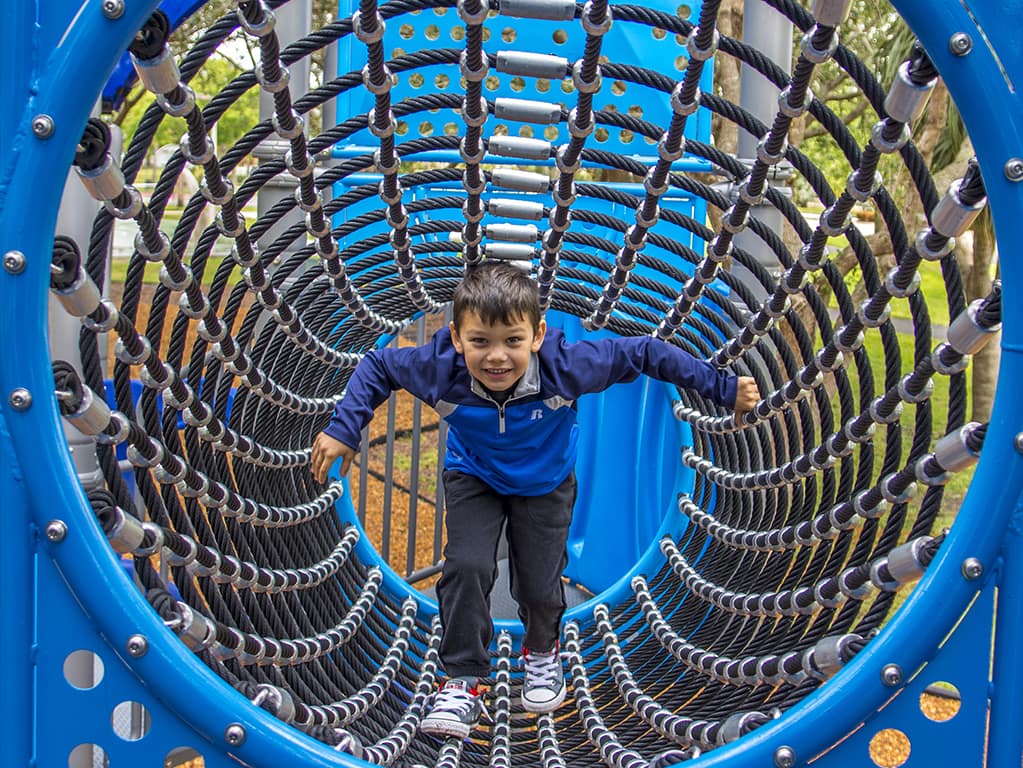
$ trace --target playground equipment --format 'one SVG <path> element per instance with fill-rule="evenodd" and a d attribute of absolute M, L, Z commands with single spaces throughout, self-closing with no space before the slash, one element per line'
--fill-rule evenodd
<path fill-rule="evenodd" d="M 1022 325 L 1000 289 L 967 306 L 951 246 L 988 203 L 997 229 L 1006 298 L 1019 283 L 1011 247 L 1021 240 L 1023 113 L 1018 100 L 1020 8 L 993 2 L 896 4 L 921 44 L 893 82 L 879 85 L 838 41 L 848 3 L 816 0 L 810 10 L 783 0 L 747 9 L 796 28 L 792 72 L 716 28 L 719 5 L 637 5 L 529 0 L 359 3 L 324 28 L 282 47 L 273 19 L 289 7 L 244 0 L 176 62 L 154 2 L 41 0 L 8 8 L 5 38 L 0 216 L 0 493 L 4 507 L 3 742 L 13 765 L 350 765 L 526 766 L 803 765 L 1020 765 L 1023 756 L 1021 532 L 1023 426 L 1014 399 Z M 551 318 L 575 333 L 653 334 L 758 380 L 765 398 L 739 428 L 694 395 L 642 383 L 614 400 L 580 404 L 591 430 L 579 467 L 583 486 L 569 576 L 597 595 L 565 615 L 571 699 L 555 714 L 535 717 L 517 709 L 516 622 L 500 622 L 489 701 L 491 716 L 465 743 L 418 737 L 416 729 L 438 675 L 436 606 L 425 596 L 379 556 L 341 481 L 319 488 L 306 471 L 307 452 L 361 354 L 442 313 L 465 264 L 484 257 L 516 259 L 534 272 Z M 948 191 L 936 189 L 908 135 L 939 71 L 968 127 L 978 159 Z M 139 77 L 158 96 L 125 152 L 93 113 L 128 45 Z M 863 147 L 807 89 L 816 66 L 845 67 L 877 112 L 877 126 Z M 990 423 L 967 423 L 965 366 L 1004 322 L 1000 382 Z M 187 84 L 215 47 L 247 34 L 260 61 L 204 105 Z M 791 122 L 810 111 L 848 158 L 849 183 L 836 190 L 786 138 Z M 778 108 L 766 117 L 713 95 L 708 68 L 725 59 L 742 61 Z M 237 144 L 218 155 L 209 130 L 247 90 L 267 93 L 268 112 Z M 183 140 L 147 200 L 133 184 L 160 121 L 177 121 Z M 876 172 L 885 163 L 905 165 L 929 219 L 904 222 Z M 872 201 L 898 260 L 883 275 L 849 212 Z M 159 229 L 175 179 L 187 163 L 202 170 L 203 184 L 167 237 Z M 916 280 L 926 262 L 939 263 L 947 294 L 948 331 L 936 332 Z M 754 139 L 747 163 L 718 150 L 708 139 L 710 113 L 742 126 Z M 773 182 L 779 166 L 805 180 L 826 209 L 812 226 Z M 338 76 L 309 91 L 289 77 L 312 52 L 338 44 Z M 868 296 L 855 303 L 828 257 L 832 237 L 854 248 Z M 969 492 L 947 533 L 941 529 L 944 484 L 978 460 Z M 130 224 L 134 247 L 125 276 L 112 282 L 107 250 L 117 222 Z M 901 349 L 890 307 L 910 307 L 913 346 Z M 288 191 L 252 219 L 253 196 L 273 183 Z M 921 697 L 959 705 L 947 721 L 931 720 Z M 599 166 L 633 182 L 598 183 L 584 175 Z M 145 266 L 160 272 L 142 320 Z M 204 208 L 216 211 L 215 223 L 193 232 Z M 794 247 L 770 223 L 773 216 L 796 234 Z M 933 392 L 948 392 L 948 411 L 937 414 Z M 339 105 L 336 124 L 322 115 L 329 100 Z"/>

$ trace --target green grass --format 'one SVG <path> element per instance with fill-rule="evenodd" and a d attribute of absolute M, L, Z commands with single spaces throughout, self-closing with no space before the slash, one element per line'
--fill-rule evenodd
<path fill-rule="evenodd" d="M 114 258 L 111 263 L 110 276 L 112 284 L 123 284 L 126 278 L 130 260 L 126 258 Z M 203 275 L 202 285 L 207 288 L 211 283 L 221 264 L 226 257 L 221 255 L 211 255 L 207 260 Z M 143 284 L 154 285 L 159 282 L 159 274 L 162 263 L 147 262 L 144 268 Z M 231 287 L 242 278 L 240 267 L 235 267 L 228 282 Z"/>

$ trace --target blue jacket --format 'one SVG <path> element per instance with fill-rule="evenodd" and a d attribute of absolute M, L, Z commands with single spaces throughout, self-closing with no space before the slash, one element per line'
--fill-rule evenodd
<path fill-rule="evenodd" d="M 556 488 L 574 468 L 578 436 L 575 402 L 581 395 L 603 391 L 615 383 L 632 381 L 642 374 L 694 390 L 720 405 L 732 408 L 736 398 L 738 380 L 678 348 L 650 337 L 619 337 L 568 343 L 560 330 L 549 328 L 539 352 L 535 354 L 511 396 L 500 406 L 468 372 L 463 357 L 454 350 L 449 330 L 444 327 L 423 347 L 377 349 L 368 353 L 355 370 L 325 432 L 353 449 L 360 444 L 362 430 L 393 390 L 404 389 L 435 409 L 449 423 L 445 468 L 477 476 L 501 494 L 538 497 Z"/>

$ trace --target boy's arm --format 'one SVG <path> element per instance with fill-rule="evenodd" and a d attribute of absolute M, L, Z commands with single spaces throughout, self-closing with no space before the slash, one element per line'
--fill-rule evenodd
<path fill-rule="evenodd" d="M 746 407 L 749 393 L 739 400 L 739 377 L 720 370 L 680 348 L 648 336 L 638 337 L 621 337 L 579 342 L 575 344 L 563 343 L 563 354 L 559 356 L 559 373 L 569 393 L 574 395 L 602 391 L 615 383 L 632 381 L 642 374 L 695 391 L 726 408 Z"/>
<path fill-rule="evenodd" d="M 433 344 L 420 347 L 376 349 L 366 354 L 351 376 L 343 398 L 337 404 L 328 426 L 315 439 L 312 449 L 310 469 L 316 479 L 324 483 L 329 468 L 338 457 L 343 458 L 341 476 L 345 474 L 361 442 L 362 431 L 372 418 L 376 408 L 386 400 L 394 390 L 404 389 L 431 405 L 436 402 L 437 376 L 437 357 Z"/>

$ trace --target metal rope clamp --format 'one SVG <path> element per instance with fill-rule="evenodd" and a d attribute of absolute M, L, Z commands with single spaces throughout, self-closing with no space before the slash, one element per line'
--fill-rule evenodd
<path fill-rule="evenodd" d="M 592 19 L 593 4 L 592 0 L 587 0 L 583 8 L 581 16 L 581 22 L 584 30 L 589 36 L 598 37 L 605 35 L 611 28 L 613 23 L 613 17 L 610 5 L 606 5 L 604 16 L 599 22 L 594 22 Z"/>
<path fill-rule="evenodd" d="M 384 20 L 378 10 L 375 14 L 374 19 L 374 27 L 372 31 L 367 32 L 362 22 L 362 14 L 358 9 L 351 17 L 353 32 L 357 38 L 363 43 L 367 45 L 380 42 L 383 38 L 386 29 L 386 25 Z"/>
<path fill-rule="evenodd" d="M 676 85 L 671 94 L 669 101 L 671 107 L 674 113 L 681 117 L 686 117 L 696 112 L 700 105 L 701 99 L 701 92 L 699 88 L 695 89 L 692 102 L 682 102 L 681 99 L 683 89 L 684 81 Z"/>
<path fill-rule="evenodd" d="M 179 90 L 172 90 L 171 93 L 179 93 L 183 96 L 180 101 L 176 102 L 171 101 L 167 94 L 162 93 L 158 93 L 155 98 L 156 102 L 165 113 L 170 116 L 180 118 L 185 117 L 191 113 L 194 109 L 196 104 L 196 97 L 193 89 L 187 85 L 182 83 L 178 85 Z"/>
<path fill-rule="evenodd" d="M 248 35 L 259 38 L 268 35 L 274 30 L 276 19 L 275 15 L 269 8 L 267 4 L 261 0 L 259 6 L 262 17 L 260 21 L 254 22 L 250 22 L 245 16 L 243 11 L 240 7 L 236 12 L 240 25 Z"/>
<path fill-rule="evenodd" d="M 116 427 L 115 432 L 111 434 L 105 431 L 101 431 L 95 435 L 97 443 L 108 445 L 116 445 L 124 442 L 127 438 L 130 430 L 130 426 L 127 418 L 122 412 L 114 410 L 110 414 L 110 420 Z"/>
<path fill-rule="evenodd" d="M 121 507 L 114 506 L 112 510 L 113 521 L 107 534 L 107 538 L 113 549 L 120 554 L 133 554 L 143 543 L 145 536 L 145 532 L 142 521 L 135 517 L 126 513 Z"/>
<path fill-rule="evenodd" d="M 812 649 L 814 665 L 821 675 L 821 679 L 828 679 L 838 672 L 846 664 L 845 657 L 851 643 L 859 637 L 854 634 L 825 637 L 818 641 Z"/>
<path fill-rule="evenodd" d="M 699 48 L 697 40 L 700 34 L 700 26 L 695 26 L 686 40 L 686 48 L 691 60 L 705 61 L 713 57 L 719 45 L 720 35 L 717 29 L 713 29 L 711 41 L 706 49 Z"/>
<path fill-rule="evenodd" d="M 871 133 L 870 140 L 871 145 L 880 152 L 884 154 L 891 154 L 899 150 L 908 143 L 911 137 L 911 132 L 909 126 L 904 124 L 898 137 L 893 140 L 889 140 L 884 137 L 884 131 L 888 121 L 880 121 L 873 126 Z"/>
<path fill-rule="evenodd" d="M 296 139 L 304 134 L 305 126 L 304 117 L 291 108 L 291 117 L 294 124 L 289 130 L 282 127 L 278 116 L 276 113 L 271 116 L 271 123 L 274 130 L 281 138 L 288 140 Z"/>
<path fill-rule="evenodd" d="M 205 199 L 213 205 L 222 206 L 234 198 L 234 186 L 230 179 L 222 176 L 220 180 L 226 190 L 220 195 L 214 194 L 210 189 L 205 178 L 200 183 L 200 192 Z"/>
<path fill-rule="evenodd" d="M 76 412 L 63 416 L 76 428 L 85 435 L 94 436 L 103 432 L 111 421 L 111 412 L 105 401 L 95 396 L 91 388 L 83 385 L 81 402 Z"/>
<path fill-rule="evenodd" d="M 383 83 L 378 84 L 373 82 L 371 71 L 368 64 L 362 68 L 362 78 L 364 88 L 372 94 L 376 96 L 386 94 L 397 82 L 397 76 L 385 65 L 381 68 L 384 75 Z"/>
<path fill-rule="evenodd" d="M 884 108 L 887 115 L 895 121 L 909 124 L 913 122 L 919 117 L 928 96 L 935 86 L 937 79 L 933 79 L 922 85 L 913 82 L 909 75 L 910 61 L 904 61 L 899 67 L 895 78 L 890 87 L 884 103 Z"/>
<path fill-rule="evenodd" d="M 885 288 L 890 295 L 895 298 L 907 298 L 911 295 L 916 293 L 920 287 L 922 278 L 918 270 L 913 271 L 909 284 L 904 288 L 900 288 L 897 283 L 897 279 L 901 271 L 901 267 L 893 267 L 886 275 L 883 283 Z"/>
<path fill-rule="evenodd" d="M 861 172 L 858 170 L 849 174 L 847 178 L 845 190 L 850 197 L 858 202 L 863 203 L 872 198 L 883 185 L 883 177 L 879 171 L 874 172 L 869 189 L 865 191 L 860 190 L 856 183 Z"/>
<path fill-rule="evenodd" d="M 489 2 L 479 2 L 480 9 L 474 13 L 468 11 L 466 7 L 466 0 L 458 0 L 456 6 L 459 17 L 467 26 L 481 26 L 486 20 L 489 14 Z"/>
<path fill-rule="evenodd" d="M 817 27 L 812 28 L 803 35 L 800 42 L 800 50 L 802 57 L 814 64 L 822 64 L 832 58 L 838 47 L 839 43 L 839 35 L 835 30 L 829 39 L 827 48 L 819 49 L 814 46 L 813 39 L 813 34 L 817 29 Z M 827 25 L 821 24 L 821 26 L 838 26 L 836 25 Z"/>
<path fill-rule="evenodd" d="M 964 179 L 957 179 L 951 184 L 949 189 L 932 211 L 930 216 L 931 228 L 940 235 L 951 238 L 960 236 L 968 230 L 987 203 L 987 198 L 983 197 L 971 206 L 961 202 L 960 191 Z"/>
<path fill-rule="evenodd" d="M 790 102 L 791 90 L 791 85 L 789 85 L 778 94 L 778 107 L 780 112 L 786 117 L 793 119 L 801 117 L 810 107 L 814 99 L 814 95 L 811 89 L 807 88 L 804 94 L 804 98 L 802 104 L 794 105 Z"/>
<path fill-rule="evenodd" d="M 970 448 L 967 440 L 980 425 L 976 422 L 970 422 L 959 429 L 944 436 L 937 442 L 933 454 L 938 464 L 948 472 L 958 472 L 976 463 L 980 454 Z"/>
<path fill-rule="evenodd" d="M 97 309 L 100 303 L 101 297 L 98 287 L 88 274 L 79 266 L 75 279 L 68 287 L 60 289 L 53 289 L 53 293 L 64 308 L 70 315 L 81 318 L 91 314 Z"/>
<path fill-rule="evenodd" d="M 124 340 L 119 338 L 115 344 L 114 353 L 117 360 L 128 365 L 138 365 L 148 360 L 152 352 L 151 344 L 148 338 L 143 335 L 135 337 L 141 347 L 138 353 L 130 353 Z"/>
<path fill-rule="evenodd" d="M 131 52 L 130 57 L 140 81 L 146 89 L 155 94 L 166 94 L 178 87 L 180 83 L 180 72 L 170 49 L 165 44 L 160 53 L 150 59 L 141 59 Z"/>
<path fill-rule="evenodd" d="M 472 69 L 469 65 L 468 58 L 468 52 L 464 50 L 460 53 L 459 62 L 459 67 L 461 75 L 465 78 L 467 82 L 482 82 L 486 77 L 489 70 L 489 62 L 485 55 L 481 56 L 480 68 L 476 69 Z"/>
<path fill-rule="evenodd" d="M 152 450 L 154 455 L 151 459 L 141 452 L 136 444 L 129 444 L 126 449 L 126 457 L 133 466 L 141 468 L 152 468 L 161 462 L 164 457 L 164 446 L 151 437 L 147 437 L 148 445 Z"/>
<path fill-rule="evenodd" d="M 924 574 L 925 568 L 921 561 L 921 555 L 924 548 L 933 538 L 926 536 L 922 536 L 907 542 L 891 550 L 888 555 L 888 570 L 892 577 L 900 584 L 908 584 L 917 580 Z"/>
<path fill-rule="evenodd" d="M 580 93 L 589 94 L 593 94 L 600 91 L 602 84 L 602 76 L 600 66 L 596 66 L 593 79 L 589 81 L 582 80 L 582 71 L 584 60 L 580 59 L 573 64 L 571 72 L 572 80 L 575 87 Z"/>
<path fill-rule="evenodd" d="M 811 13 L 816 21 L 821 25 L 830 26 L 839 26 L 846 18 L 852 0 L 814 0 L 811 7 Z"/>
<path fill-rule="evenodd" d="M 211 620 L 205 616 L 195 612 L 186 603 L 178 601 L 178 606 L 181 616 L 180 623 L 174 628 L 175 632 L 188 648 L 193 651 L 198 652 L 206 649 L 213 643 L 216 637 L 216 630 Z"/>
<path fill-rule="evenodd" d="M 194 280 L 192 271 L 187 267 L 178 262 L 178 266 L 183 270 L 183 276 L 179 279 L 174 279 L 171 274 L 166 263 L 162 265 L 159 271 L 159 282 L 171 291 L 185 291 L 193 284 Z"/>
<path fill-rule="evenodd" d="M 113 161 L 108 153 L 104 158 L 103 163 L 94 169 L 84 170 L 76 166 L 76 170 L 83 184 L 91 196 L 96 199 L 104 202 L 115 199 L 125 188 L 125 182 L 123 174 L 120 169 Z"/>

